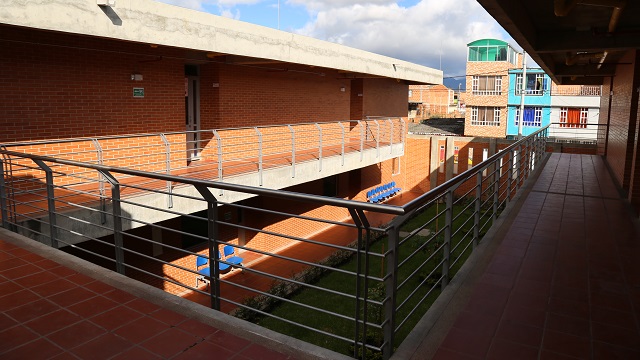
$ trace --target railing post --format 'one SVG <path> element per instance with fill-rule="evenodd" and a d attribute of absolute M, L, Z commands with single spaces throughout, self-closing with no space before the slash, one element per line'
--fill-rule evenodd
<path fill-rule="evenodd" d="M 529 159 L 528 163 L 529 167 L 529 176 L 532 171 L 534 171 L 534 166 L 535 158 L 534 160 L 535 152 L 535 138 L 531 138 L 529 141 Z"/>
<path fill-rule="evenodd" d="M 291 143 L 292 149 L 291 154 L 292 178 L 295 178 L 295 173 L 296 157 L 295 136 L 295 132 L 292 126 L 291 125 L 287 125 L 290 131 L 291 135 Z"/>
<path fill-rule="evenodd" d="M 492 178 L 493 197 L 492 216 L 492 226 L 494 225 L 497 218 L 498 213 L 499 195 L 499 183 L 500 179 L 499 172 L 494 171 Z"/>
<path fill-rule="evenodd" d="M 479 241 L 480 219 L 481 204 L 482 188 L 482 172 L 478 172 L 477 176 L 476 187 L 475 202 L 474 207 L 475 211 L 474 216 L 474 227 L 473 244 L 473 248 L 477 247 Z"/>
<path fill-rule="evenodd" d="M 513 171 L 512 169 L 514 180 L 515 178 L 515 190 L 516 194 L 519 188 L 519 158 L 518 150 L 514 149 L 512 153 L 513 159 Z"/>
<path fill-rule="evenodd" d="M 345 148 L 345 128 L 342 122 L 338 122 L 341 128 L 341 137 L 342 135 L 341 144 L 341 166 L 344 166 Z"/>
<path fill-rule="evenodd" d="M 507 202 L 511 202 L 511 196 L 512 192 L 511 187 L 512 189 L 513 169 L 513 151 L 509 151 L 509 158 L 507 170 Z"/>
<path fill-rule="evenodd" d="M 315 124 L 316 128 L 318 129 L 319 137 L 319 172 L 323 171 L 322 170 L 322 160 L 323 162 L 322 149 L 323 144 L 322 137 L 322 130 L 320 126 L 316 123 Z"/>
<path fill-rule="evenodd" d="M 442 290 L 448 285 L 449 279 L 450 254 L 451 246 L 452 222 L 453 214 L 452 216 L 453 200 L 453 190 L 449 190 L 445 196 L 445 201 L 446 205 L 445 216 L 444 242 L 443 251 L 442 278 Z"/>
<path fill-rule="evenodd" d="M 263 142 L 262 135 L 258 128 L 259 127 L 254 127 L 255 130 L 258 137 L 258 155 L 259 177 L 259 186 L 263 186 Z"/>
<path fill-rule="evenodd" d="M 380 154 L 380 125 L 378 121 L 376 120 L 374 120 L 374 124 L 375 123 L 377 127 L 376 144 L 376 149 L 377 153 L 376 157 L 379 158 Z"/>
<path fill-rule="evenodd" d="M 102 174 L 99 172 L 99 181 L 98 179 L 99 185 L 100 202 L 101 214 L 101 223 L 104 224 L 106 223 L 106 202 L 104 182 L 105 180 Z M 97 154 L 97 161 L 99 165 L 104 165 L 103 150 L 97 138 L 91 138 L 92 142 L 96 150 Z"/>
<path fill-rule="evenodd" d="M 107 171 L 102 170 L 98 170 L 111 185 L 111 194 L 113 211 L 114 235 L 115 260 L 116 262 L 116 271 L 121 274 L 125 275 L 124 254 L 123 248 L 122 219 L 121 201 L 120 192 L 120 183 L 114 176 Z"/>
<path fill-rule="evenodd" d="M 362 354 L 366 354 L 366 339 L 368 315 L 368 307 L 367 298 L 368 300 L 369 260 L 370 225 L 363 211 L 361 210 L 349 209 L 352 218 L 358 229 L 356 260 L 357 264 L 356 269 L 356 283 L 355 288 L 356 298 L 354 348 L 353 358 L 358 358 L 358 349 Z M 362 332 L 360 332 L 360 322 L 361 302 L 362 304 Z M 364 286 L 361 286 L 361 272 L 364 270 Z M 362 264 L 362 251 L 364 248 L 364 269 Z M 363 230 L 366 230 L 366 238 L 363 238 Z M 364 288 L 364 296 L 360 295 Z M 362 341 L 360 339 L 362 333 Z M 361 346 L 359 347 L 359 341 Z"/>
<path fill-rule="evenodd" d="M 0 157 L 0 215 L 2 218 L 2 227 L 8 230 L 9 226 L 8 215 L 7 201 L 7 197 L 6 184 L 4 179 L 5 177 L 5 169 L 4 171 L 5 161 Z"/>
<path fill-rule="evenodd" d="M 218 130 L 213 130 L 214 137 L 216 138 L 217 146 L 218 169 L 218 181 L 222 182 L 223 178 L 223 165 L 222 144 L 222 140 L 217 131 Z M 223 195 L 223 191 L 224 190 L 220 189 L 219 194 L 221 196 Z"/>
<path fill-rule="evenodd" d="M 219 254 L 218 240 L 219 234 L 219 230 L 217 221 L 218 217 L 218 203 L 216 198 L 207 187 L 199 185 L 194 185 L 196 189 L 203 197 L 207 201 L 208 237 L 208 243 L 210 274 L 214 274 L 210 278 L 210 306 L 215 310 L 220 310 L 220 283 Z"/>
<path fill-rule="evenodd" d="M 6 169 L 3 164 L 2 171 L 2 175 L 3 187 L 5 191 L 4 193 L 6 217 L 6 221 L 9 222 L 9 219 L 12 219 L 13 223 L 8 223 L 10 230 L 15 231 L 17 216 L 14 185 L 13 168 L 11 157 L 8 155 L 3 153 L 0 158 L 6 166 Z M 0 150 L 7 151 L 7 147 L 3 145 L 0 145 Z M 5 181 L 5 177 L 9 182 Z M 4 215 L 2 219 L 5 219 Z"/>
<path fill-rule="evenodd" d="M 47 199 L 48 213 L 49 222 L 50 240 L 50 246 L 54 248 L 58 248 L 57 235 L 57 226 L 55 204 L 55 197 L 53 179 L 52 169 L 41 160 L 34 159 L 33 161 L 45 172 L 46 182 Z"/>
<path fill-rule="evenodd" d="M 165 171 L 167 175 L 171 175 L 170 152 L 170 144 L 168 140 L 165 135 L 166 134 L 161 133 L 160 136 L 164 144 L 165 148 Z M 166 181 L 167 192 L 168 192 L 167 205 L 168 209 L 173 207 L 172 191 L 172 181 Z"/>
<path fill-rule="evenodd" d="M 363 159 L 364 141 L 364 126 L 363 126 L 361 121 L 359 120 L 357 120 L 358 125 L 360 129 L 360 161 L 364 160 Z"/>
<path fill-rule="evenodd" d="M 383 319 L 383 334 L 384 338 L 383 355 L 383 359 L 389 359 L 393 353 L 395 335 L 396 313 L 397 287 L 398 278 L 399 246 L 399 233 L 400 229 L 399 225 L 394 222 L 388 230 L 388 250 L 386 256 L 386 275 L 384 279 L 385 289 L 384 311 L 385 315 L 385 319 Z"/>

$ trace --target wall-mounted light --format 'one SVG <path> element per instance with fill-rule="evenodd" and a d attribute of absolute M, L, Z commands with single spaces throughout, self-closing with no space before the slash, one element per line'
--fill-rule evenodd
<path fill-rule="evenodd" d="M 345 86 L 341 86 L 340 89 L 341 92 L 345 92 L 346 91 L 346 87 Z"/>
<path fill-rule="evenodd" d="M 102 6 L 115 7 L 116 5 L 116 0 L 97 0 L 97 4 L 98 6 Z"/>
<path fill-rule="evenodd" d="M 137 73 L 135 74 L 131 74 L 131 80 L 134 81 L 142 81 L 143 79 L 143 75 L 141 74 L 137 74 Z"/>

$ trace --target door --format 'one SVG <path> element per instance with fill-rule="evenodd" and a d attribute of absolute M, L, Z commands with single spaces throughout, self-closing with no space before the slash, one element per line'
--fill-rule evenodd
<path fill-rule="evenodd" d="M 185 112 L 186 134 L 187 163 L 188 162 L 200 159 L 200 136 L 199 132 L 200 128 L 200 106 L 199 78 L 197 75 L 197 66 L 188 66 L 185 67 Z"/>

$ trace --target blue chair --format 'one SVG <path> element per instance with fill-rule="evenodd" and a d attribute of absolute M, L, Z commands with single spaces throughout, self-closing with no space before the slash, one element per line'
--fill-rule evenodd
<path fill-rule="evenodd" d="M 208 264 L 208 258 L 201 256 L 196 256 L 196 271 L 198 272 L 199 276 L 196 277 L 196 288 L 198 285 L 199 281 L 203 281 L 209 285 L 209 281 L 210 280 L 206 279 L 211 277 L 210 268 L 209 266 L 201 269 L 199 268 Z M 220 272 L 227 272 L 230 268 L 231 265 L 219 262 L 219 268 Z M 220 260 L 221 256 L 218 252 L 218 259 Z"/>
<path fill-rule="evenodd" d="M 233 265 L 235 265 L 242 266 L 243 258 L 235 255 L 235 249 L 234 247 L 230 245 L 226 245 L 224 248 L 224 253 L 225 259 L 223 260 Z"/>
<path fill-rule="evenodd" d="M 202 281 L 208 284 L 209 284 L 209 282 L 206 278 L 206 277 L 210 277 L 210 268 L 207 266 L 206 268 L 200 269 L 201 266 L 204 266 L 208 264 L 208 259 L 204 257 L 200 256 L 196 256 L 196 270 L 200 275 L 196 277 L 196 288 L 198 287 L 199 281 Z"/>

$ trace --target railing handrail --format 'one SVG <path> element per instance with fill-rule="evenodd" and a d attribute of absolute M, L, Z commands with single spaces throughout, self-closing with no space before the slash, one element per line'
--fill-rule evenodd
<path fill-rule="evenodd" d="M 95 137 L 83 137 L 41 140 L 10 142 L 0 144 L 0 145 L 13 147 L 17 146 L 32 145 L 44 145 L 65 143 L 78 142 L 97 140 L 109 140 L 134 138 L 151 137 L 163 135 L 175 135 L 193 133 L 210 133 L 214 131 L 247 130 L 252 130 L 256 128 L 272 128 L 292 126 L 303 126 L 308 125 L 313 126 L 316 124 L 322 125 L 331 124 L 337 124 L 345 122 L 359 122 L 357 121 L 373 122 L 373 120 L 339 120 L 337 121 L 315 122 L 301 123 L 279 124 L 257 126 L 253 126 L 230 128 L 224 128 L 197 130 L 188 130 L 168 132 L 148 133 L 137 133 L 117 135 L 107 135 Z M 396 119 L 391 117 L 379 117 L 382 118 Z"/>

